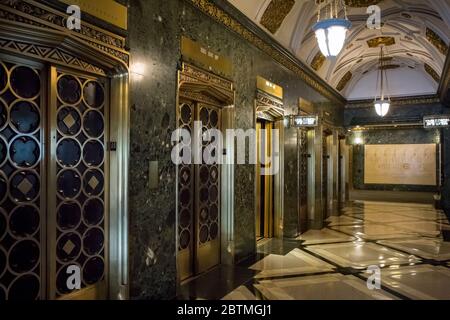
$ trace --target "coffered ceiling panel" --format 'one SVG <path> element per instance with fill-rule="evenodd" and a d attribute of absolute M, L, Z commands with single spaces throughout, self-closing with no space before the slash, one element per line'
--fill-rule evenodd
<path fill-rule="evenodd" d="M 320 52 L 312 28 L 317 19 L 317 8 L 314 0 L 229 0 L 229 2 L 242 12 L 271 36 L 294 54 L 349 100 L 371 98 L 376 89 L 376 81 L 371 85 L 372 78 L 378 68 L 378 61 L 380 46 L 384 46 L 387 57 L 387 74 L 396 85 L 391 87 L 391 96 L 420 95 L 437 92 L 450 42 L 450 0 L 346 0 L 348 15 L 353 25 L 348 35 L 345 47 L 337 58 L 333 60 L 325 59 Z M 367 28 L 367 6 L 377 4 L 382 10 L 382 29 L 376 30 Z M 410 76 L 414 76 L 414 89 L 410 85 Z"/>

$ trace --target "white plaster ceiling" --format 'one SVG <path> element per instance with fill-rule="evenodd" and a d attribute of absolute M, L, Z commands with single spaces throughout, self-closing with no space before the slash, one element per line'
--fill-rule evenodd
<path fill-rule="evenodd" d="M 351 7 L 347 6 L 348 16 L 353 25 L 348 35 L 345 47 L 338 57 L 333 60 L 326 60 L 316 73 L 336 89 L 343 76 L 350 72 L 353 76 L 340 91 L 343 96 L 350 100 L 359 99 L 372 99 L 376 90 L 376 69 L 377 71 L 380 47 L 370 48 L 367 41 L 377 37 L 395 37 L 395 44 L 385 47 L 386 55 L 393 59 L 387 63 L 398 68 L 387 70 L 390 93 L 393 97 L 400 96 L 410 96 L 434 94 L 438 91 L 439 79 L 434 79 L 425 69 L 426 64 L 434 70 L 440 78 L 443 69 L 446 57 L 440 50 L 427 39 L 426 33 L 429 28 L 442 39 L 444 43 L 448 45 L 450 41 L 450 0 L 383 0 L 378 3 L 382 10 L 382 19 L 383 27 L 379 30 L 372 30 L 367 28 L 366 23 L 368 18 L 367 7 Z M 229 0 L 229 2 L 295 55 L 309 67 L 319 51 L 312 28 L 317 19 L 317 7 L 314 0 L 297 0 L 275 33 L 271 32 L 260 23 L 262 17 L 272 0 Z M 370 0 L 364 2 L 379 2 Z"/>

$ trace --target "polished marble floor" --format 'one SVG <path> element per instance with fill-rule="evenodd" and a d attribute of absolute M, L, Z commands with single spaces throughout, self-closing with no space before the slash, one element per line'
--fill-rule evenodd
<path fill-rule="evenodd" d="M 328 218 L 326 226 L 323 230 L 311 230 L 294 239 L 264 241 L 259 244 L 257 257 L 244 262 L 236 267 L 222 267 L 196 279 L 184 285 L 186 294 L 179 298 L 186 299 L 262 300 L 365 300 L 450 299 L 450 225 L 444 213 L 434 209 L 431 205 L 375 202 L 354 202 L 342 211 L 341 215 Z M 380 270 L 381 280 L 379 289 L 373 288 L 373 275 L 366 270 L 375 266 Z M 212 287 L 211 294 L 206 288 Z"/>

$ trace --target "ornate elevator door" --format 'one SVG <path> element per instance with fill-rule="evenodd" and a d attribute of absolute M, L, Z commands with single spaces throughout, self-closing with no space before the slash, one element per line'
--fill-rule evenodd
<path fill-rule="evenodd" d="M 46 94 L 45 89 L 46 75 L 44 66 L 17 60 L 6 60 L 0 56 L 0 301 L 4 299 L 15 300 L 32 300 L 45 298 L 45 287 L 46 283 L 45 272 L 45 227 L 46 209 L 45 205 L 46 195 L 46 178 L 44 141 L 46 106 Z"/>
<path fill-rule="evenodd" d="M 107 262 L 108 257 L 105 244 L 108 238 L 108 154 L 105 147 L 108 136 L 108 80 L 36 64 L 20 59 L 0 56 L 0 299 L 19 300 L 74 298 L 92 299 L 106 298 Z M 67 279 L 75 272 L 67 273 L 68 268 L 76 266 L 80 269 L 81 290 L 69 289 Z"/>
<path fill-rule="evenodd" d="M 85 299 L 106 297 L 106 280 L 107 252 L 105 243 L 108 238 L 108 216 L 104 213 L 108 212 L 108 154 L 105 147 L 108 140 L 108 84 L 106 80 L 51 67 L 51 101 L 50 122 L 49 193 L 49 219 L 48 228 L 49 240 L 50 295 L 59 298 L 72 292 L 67 288 L 68 268 L 74 265 L 80 266 L 82 277 L 82 290 L 75 293 Z"/>
<path fill-rule="evenodd" d="M 308 160 L 308 130 L 299 130 L 299 139 L 300 137 L 299 146 L 300 146 L 299 151 L 300 154 L 299 159 L 300 163 L 299 168 L 299 181 L 300 203 L 299 226 L 299 233 L 302 233 L 306 231 L 308 227 L 307 225 L 308 223 L 307 203 L 308 195 Z"/>
<path fill-rule="evenodd" d="M 182 280 L 203 272 L 219 264 L 220 258 L 220 167 L 217 163 L 207 164 L 203 158 L 202 164 L 183 164 L 178 167 L 179 182 L 178 187 L 178 254 L 179 276 Z M 193 135 L 195 121 L 201 121 L 202 132 L 211 129 L 221 130 L 221 109 L 211 105 L 194 101 L 184 100 L 180 102 L 178 113 L 178 123 L 180 128 L 186 129 Z M 212 141 L 201 141 L 201 154 L 207 153 L 214 157 L 216 151 L 209 152 L 208 148 Z M 192 138 L 193 143 L 196 143 L 196 139 Z"/>

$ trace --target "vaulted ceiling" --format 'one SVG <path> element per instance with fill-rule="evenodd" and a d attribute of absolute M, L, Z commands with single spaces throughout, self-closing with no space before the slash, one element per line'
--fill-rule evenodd
<path fill-rule="evenodd" d="M 438 88 L 450 42 L 450 0 L 346 0 L 348 16 L 353 25 L 348 35 L 345 47 L 336 59 L 328 60 L 321 55 L 312 28 L 317 19 L 317 6 L 314 0 L 229 0 L 229 2 L 310 67 L 320 76 L 349 100 L 369 99 L 374 97 L 376 90 L 376 84 L 380 46 L 384 45 L 387 57 L 386 65 L 389 82 L 389 93 L 395 97 L 425 95 L 437 93 Z M 367 28 L 367 7 L 373 4 L 379 5 L 382 11 L 382 28 L 378 30 Z"/>

